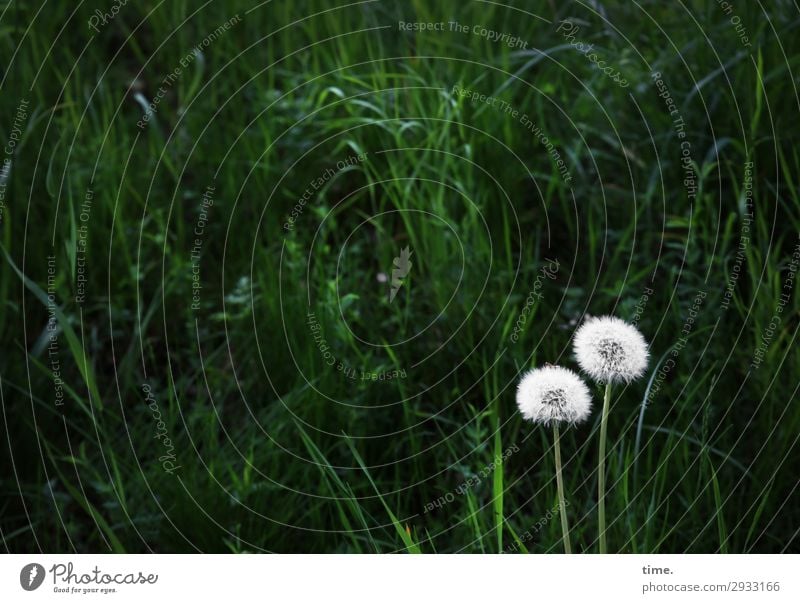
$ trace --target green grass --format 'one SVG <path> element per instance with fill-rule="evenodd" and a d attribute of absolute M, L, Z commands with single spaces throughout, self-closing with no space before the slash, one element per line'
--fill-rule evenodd
<path fill-rule="evenodd" d="M 607 541 L 610 552 L 797 552 L 798 506 L 798 295 L 792 290 L 758 369 L 749 368 L 790 274 L 800 226 L 797 11 L 790 2 L 736 6 L 752 44 L 746 47 L 717 3 L 525 3 L 327 2 L 196 2 L 129 3 L 96 34 L 86 25 L 93 12 L 112 4 L 0 3 L 1 141 L 9 140 L 20 101 L 29 101 L 0 215 L 0 305 L 2 417 L 0 535 L 8 552 L 562 552 L 551 432 L 522 423 L 513 400 L 520 371 L 549 362 L 572 366 L 570 337 L 585 314 L 611 314 L 632 320 L 645 288 L 653 290 L 637 321 L 653 348 L 650 372 L 640 381 L 612 391 L 607 463 Z M 597 552 L 597 445 L 603 389 L 594 387 L 595 410 L 587 424 L 560 433 L 573 551 Z M 452 21 L 519 36 L 529 44 L 521 51 L 467 32 L 398 32 L 398 21 Z M 454 86 L 497 97 L 531 119 L 559 152 L 573 178 L 566 183 L 547 149 L 528 128 L 502 110 L 452 94 Z M 582 27 L 575 40 L 588 43 L 631 83 L 622 89 L 555 31 L 568 16 Z M 329 365 L 308 323 L 312 311 L 331 353 L 347 370 L 406 373 L 391 380 L 362 382 Z M 413 265 L 393 303 L 386 296 L 394 258 L 408 245 Z M 682 140 L 652 78 L 659 71 L 686 126 Z M 330 168 L 335 172 L 310 196 L 289 233 L 283 226 L 308 186 Z M 185 63 L 142 130 L 136 122 L 182 59 Z M 687 197 L 679 143 L 689 141 L 697 196 Z M 525 301 L 548 258 L 560 262 L 554 279 L 545 278 L 532 308 Z M 192 251 L 199 237 L 199 307 L 192 309 Z M 237 13 L 241 18 L 191 59 L 191 50 Z M 706 292 L 684 345 L 678 343 L 699 291 Z M 754 196 L 749 238 L 739 252 L 750 185 Z M 195 235 L 205 190 L 215 187 L 201 235 Z M 54 363 L 57 358 L 63 404 L 55 405 Z M 162 427 L 145 399 L 144 384 L 151 388 Z M 159 458 L 168 453 L 179 467 L 170 475 Z M 726 310 L 724 294 L 732 274 L 739 274 Z M 510 337 L 522 312 L 527 319 L 516 343 Z M 367 157 L 337 171 L 336 163 L 361 153 Z M 58 350 L 48 354 L 53 313 Z M 76 301 L 81 270 L 86 278 L 84 301 Z M 661 380 L 662 355 L 675 363 Z M 55 269 L 48 283 L 48 256 L 55 256 Z M 85 232 L 85 266 L 78 249 Z"/>

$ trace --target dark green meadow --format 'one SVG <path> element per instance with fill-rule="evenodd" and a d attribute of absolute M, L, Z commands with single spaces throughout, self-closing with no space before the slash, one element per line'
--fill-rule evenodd
<path fill-rule="evenodd" d="M 797 270 L 800 266 L 800 15 L 794 2 L 708 2 L 267 1 L 1 2 L 0 7 L 0 303 L 2 426 L 0 449 L 0 534 L 5 552 L 377 552 L 562 553 L 551 431 L 522 421 L 514 400 L 521 372 L 550 362 L 576 368 L 570 339 L 586 315 L 612 314 L 636 323 L 652 346 L 647 376 L 613 392 L 607 465 L 608 550 L 627 553 L 798 552 L 800 434 Z M 597 552 L 597 457 L 602 387 L 592 384 L 595 410 L 587 422 L 562 434 L 565 484 L 575 552 Z M 441 24 L 420 32 L 405 23 Z"/>

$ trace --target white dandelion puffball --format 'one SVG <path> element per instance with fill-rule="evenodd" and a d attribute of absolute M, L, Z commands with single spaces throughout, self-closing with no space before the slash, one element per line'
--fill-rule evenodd
<path fill-rule="evenodd" d="M 646 340 L 637 328 L 616 317 L 606 316 L 587 319 L 574 336 L 574 351 L 576 359 L 582 370 L 595 380 L 606 383 L 623 382 L 630 382 L 642 376 L 647 368 L 649 354 Z"/>
<path fill-rule="evenodd" d="M 517 404 L 522 415 L 526 419 L 547 425 L 556 422 L 565 422 L 574 424 L 584 420 L 589 416 L 591 408 L 591 394 L 585 382 L 573 371 L 558 366 L 550 366 L 531 370 L 524 375 L 518 386 L 517 393 Z"/>

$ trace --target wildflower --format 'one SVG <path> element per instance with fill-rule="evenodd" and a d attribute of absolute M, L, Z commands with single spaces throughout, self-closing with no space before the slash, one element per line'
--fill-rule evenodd
<path fill-rule="evenodd" d="M 554 437 L 554 458 L 563 538 L 565 553 L 571 553 L 571 548 L 563 480 L 560 443 L 559 423 L 575 424 L 586 419 L 591 411 L 591 396 L 588 388 L 582 379 L 573 371 L 558 366 L 549 366 L 528 371 L 519 383 L 517 393 L 517 404 L 523 417 L 531 421 L 545 425 L 552 425 Z"/>
<path fill-rule="evenodd" d="M 635 327 L 616 317 L 607 316 L 588 319 L 577 331 L 574 338 L 574 350 L 577 361 L 583 371 L 596 381 L 605 383 L 630 382 L 642 376 L 647 368 L 649 354 L 647 343 L 641 333 Z"/>
<path fill-rule="evenodd" d="M 624 382 L 628 383 L 642 376 L 647 368 L 649 354 L 647 342 L 637 328 L 616 317 L 607 316 L 587 319 L 576 333 L 574 339 L 574 350 L 575 356 L 582 370 L 595 380 L 605 384 L 599 439 L 598 474 L 598 505 L 599 553 L 607 553 L 605 502 L 605 464 L 608 420 L 610 408 L 611 388 L 613 383 Z"/>
<path fill-rule="evenodd" d="M 529 371 L 519 383 L 517 393 L 517 404 L 523 417 L 534 422 L 550 425 L 555 422 L 577 423 L 586 419 L 590 413 L 591 405 L 591 396 L 588 388 L 582 379 L 573 371 L 558 366 L 549 366 Z"/>

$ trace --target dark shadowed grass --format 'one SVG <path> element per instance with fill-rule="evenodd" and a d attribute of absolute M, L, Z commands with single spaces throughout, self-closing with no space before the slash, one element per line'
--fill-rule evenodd
<path fill-rule="evenodd" d="M 20 101 L 30 104 L 5 188 L 0 269 L 3 427 L 2 538 L 7 551 L 562 552 L 550 435 L 521 422 L 513 401 L 520 371 L 548 362 L 572 365 L 570 335 L 586 313 L 634 318 L 653 347 L 648 377 L 614 392 L 609 432 L 607 517 L 609 550 L 629 552 L 778 552 L 798 549 L 797 447 L 798 301 L 790 278 L 800 229 L 796 7 L 787 1 L 736 8 L 753 44 L 747 48 L 716 3 L 663 4 L 455 3 L 191 3 L 130 3 L 97 34 L 85 26 L 95 8 L 9 3 L 1 9 L 3 140 L 8 140 Z M 597 411 L 586 425 L 561 433 L 573 549 L 596 552 Z M 471 33 L 398 32 L 398 21 L 452 21 L 520 36 L 528 48 L 514 49 Z M 578 36 L 628 78 L 624 89 L 601 72 L 556 29 L 568 17 L 581 26 Z M 393 303 L 387 294 L 394 259 L 408 245 L 413 267 Z M 499 98 L 530 121 L 458 94 L 454 88 Z M 174 69 L 180 68 L 144 129 L 136 124 Z M 570 171 L 567 183 L 534 128 L 548 138 Z M 242 18 L 195 55 L 192 49 L 238 13 Z M 325 178 L 286 230 L 292 210 L 317 178 Z M 362 381 L 361 373 L 400 370 L 405 377 Z M 672 114 L 651 73 L 659 72 L 677 111 Z M 198 248 L 200 293 L 193 299 L 193 248 Z M 54 360 L 62 382 L 63 404 L 55 405 Z M 536 280 L 549 260 L 558 260 L 556 277 Z M 314 333 L 321 333 L 336 363 L 331 367 Z M 681 164 L 683 141 L 690 144 L 688 173 Z M 80 272 L 86 277 L 85 298 L 78 302 Z M 773 326 L 781 293 L 791 293 Z M 751 363 L 769 332 L 758 369 Z M 166 473 L 163 455 L 180 468 Z"/>

